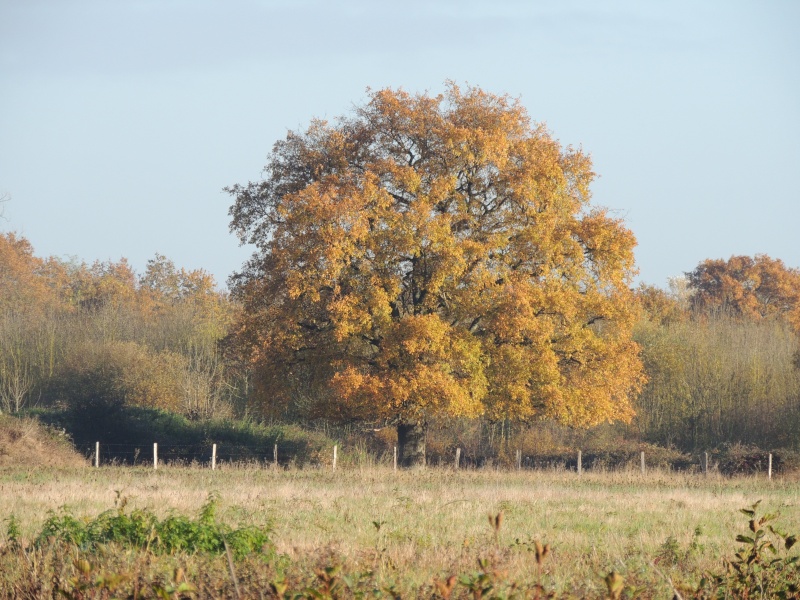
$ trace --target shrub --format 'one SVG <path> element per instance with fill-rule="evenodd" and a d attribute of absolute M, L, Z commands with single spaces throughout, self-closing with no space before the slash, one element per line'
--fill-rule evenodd
<path fill-rule="evenodd" d="M 797 542 L 796 536 L 785 534 L 769 523 L 777 518 L 777 514 L 760 514 L 758 510 L 760 500 L 750 507 L 740 510 L 748 519 L 748 533 L 737 535 L 736 541 L 743 544 L 737 551 L 732 559 L 725 559 L 725 572 L 718 574 L 707 574 L 701 581 L 699 588 L 695 592 L 696 598 L 800 598 L 800 569 L 798 565 L 799 555 L 788 556 L 789 551 Z"/>
<path fill-rule="evenodd" d="M 752 445 L 734 444 L 725 444 L 711 454 L 717 460 L 719 472 L 729 476 L 738 475 L 753 475 L 759 473 L 765 473 L 768 469 L 769 456 L 770 452 Z M 774 474 L 780 474 L 800 470 L 800 456 L 798 452 L 787 449 L 772 451 L 772 469 Z"/>
<path fill-rule="evenodd" d="M 240 558 L 255 552 L 271 554 L 272 550 L 268 530 L 255 527 L 233 529 L 216 521 L 215 515 L 218 499 L 211 494 L 200 511 L 198 518 L 193 520 L 184 516 L 170 516 L 161 521 L 149 511 L 140 509 L 126 513 L 124 500 L 118 508 L 102 513 L 92 520 L 79 520 L 67 512 L 50 513 L 34 543 L 38 547 L 56 541 L 74 545 L 85 551 L 93 551 L 101 544 L 115 543 L 124 547 L 148 550 L 158 554 L 172 554 L 176 552 L 220 554 L 226 551 L 226 544 L 235 557 Z"/>
<path fill-rule="evenodd" d="M 149 457 L 154 442 L 159 443 L 159 459 L 168 462 L 210 461 L 212 443 L 218 444 L 217 461 L 224 462 L 272 461 L 274 444 L 279 444 L 279 461 L 283 465 L 301 466 L 329 461 L 334 441 L 322 432 L 310 431 L 298 425 L 284 424 L 265 425 L 250 421 L 228 419 L 194 420 L 167 411 L 140 407 L 123 407 L 105 416 L 100 412 L 88 420 L 81 411 L 40 411 L 36 413 L 41 420 L 66 429 L 72 436 L 77 447 L 89 454 L 93 453 L 95 441 L 100 441 L 103 462 L 112 460 L 129 464 L 134 463 L 140 455 Z"/>

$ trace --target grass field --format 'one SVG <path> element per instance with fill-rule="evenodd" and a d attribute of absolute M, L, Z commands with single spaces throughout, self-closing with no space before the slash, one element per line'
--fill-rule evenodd
<path fill-rule="evenodd" d="M 622 574 L 629 586 L 625 595 L 672 598 L 673 586 L 696 586 L 703 571 L 720 571 L 723 556 L 731 557 L 739 545 L 733 540 L 747 529 L 747 520 L 738 510 L 760 500 L 763 511 L 781 513 L 776 525 L 790 532 L 800 532 L 800 483 L 795 480 L 689 475 L 636 471 L 577 474 L 563 471 L 427 470 L 399 472 L 378 468 L 338 470 L 278 470 L 224 466 L 213 472 L 208 469 L 168 467 L 158 469 L 109 467 L 97 469 L 2 469 L 0 475 L 0 519 L 14 515 L 23 546 L 28 546 L 49 512 L 64 507 L 76 517 L 92 517 L 112 507 L 118 495 L 127 499 L 127 510 L 142 508 L 159 515 L 197 513 L 211 492 L 219 495 L 219 519 L 233 526 L 247 525 L 270 526 L 281 569 L 299 583 L 320 568 L 341 565 L 345 573 L 370 572 L 371 585 L 398 590 L 405 596 L 432 594 L 432 580 L 477 572 L 479 558 L 485 558 L 507 581 L 530 587 L 540 576 L 545 588 L 561 595 L 602 597 L 606 589 L 603 579 L 611 570 Z M 250 578 L 252 585 L 266 589 L 278 566 L 268 564 Z M 536 541 L 552 547 L 539 572 L 534 561 Z M 168 564 L 193 572 L 193 556 L 177 557 Z M 496 533 L 486 516 L 503 512 L 503 519 Z M 220 578 L 227 572 L 219 565 Z"/>

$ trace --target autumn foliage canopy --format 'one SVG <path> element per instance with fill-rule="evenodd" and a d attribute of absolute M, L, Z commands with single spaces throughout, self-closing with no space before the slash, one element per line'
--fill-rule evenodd
<path fill-rule="evenodd" d="M 176 269 L 173 263 L 159 254 L 147 263 L 146 272 L 139 278 L 126 261 L 85 263 L 37 257 L 27 239 L 11 233 L 0 235 L 0 412 L 16 413 L 36 403 L 45 406 L 64 406 L 83 411 L 98 419 L 124 407 L 134 406 L 160 409 L 197 417 L 222 416 L 233 381 L 218 358 L 217 340 L 225 335 L 233 308 L 226 295 L 217 290 L 212 276 L 201 270 Z"/>
<path fill-rule="evenodd" d="M 442 96 L 414 95 L 391 89 L 371 92 L 368 102 L 337 122 L 314 121 L 304 133 L 291 132 L 274 146 L 262 180 L 232 187 L 231 227 L 243 242 L 256 245 L 254 256 L 232 280 L 234 294 L 244 307 L 231 341 L 255 368 L 254 385 L 266 411 L 393 423 L 422 422 L 435 414 L 528 420 L 547 416 L 577 427 L 632 417 L 632 400 L 643 383 L 642 366 L 631 333 L 637 310 L 630 285 L 634 269 L 634 236 L 619 219 L 590 204 L 591 160 L 583 151 L 563 147 L 513 99 L 451 84 Z"/>
<path fill-rule="evenodd" d="M 693 302 L 696 308 L 704 310 L 723 310 L 733 315 L 753 319 L 776 318 L 787 321 L 796 331 L 800 333 L 800 270 L 787 267 L 781 260 L 761 254 L 754 257 L 744 256 L 732 256 L 728 260 L 716 259 L 703 260 L 693 271 L 687 273 L 689 284 L 694 291 Z"/>

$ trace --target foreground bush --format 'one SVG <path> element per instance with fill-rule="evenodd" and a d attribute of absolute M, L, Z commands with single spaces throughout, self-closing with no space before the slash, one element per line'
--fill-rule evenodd
<path fill-rule="evenodd" d="M 777 514 L 760 514 L 758 510 L 760 501 L 750 507 L 740 510 L 748 519 L 748 532 L 737 536 L 736 541 L 743 544 L 733 558 L 724 560 L 725 570 L 719 574 L 708 574 L 703 578 L 695 595 L 701 598 L 800 598 L 800 569 L 797 555 L 790 556 L 788 553 L 797 541 L 796 536 L 783 533 L 770 523 L 776 519 Z"/>
<path fill-rule="evenodd" d="M 148 510 L 135 510 L 129 514 L 125 512 L 125 499 L 119 500 L 117 509 L 104 512 L 92 520 L 81 520 L 64 511 L 58 514 L 50 513 L 34 543 L 37 548 L 57 542 L 72 544 L 83 551 L 95 552 L 101 544 L 115 543 L 124 548 L 148 551 L 158 554 L 173 554 L 177 552 L 220 554 L 229 550 L 237 559 L 253 553 L 260 553 L 268 557 L 271 551 L 268 530 L 254 527 L 234 529 L 215 520 L 217 498 L 212 494 L 200 511 L 198 518 L 193 520 L 183 516 L 170 516 L 161 521 Z"/>

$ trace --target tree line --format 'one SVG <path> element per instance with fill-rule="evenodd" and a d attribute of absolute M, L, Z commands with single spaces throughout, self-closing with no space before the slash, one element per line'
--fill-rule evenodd
<path fill-rule="evenodd" d="M 89 263 L 37 257 L 29 241 L 10 232 L 0 237 L 0 410 L 19 413 L 23 408 L 60 406 L 91 413 L 107 412 L 126 406 L 141 406 L 166 410 L 195 418 L 232 415 L 246 393 L 246 384 L 223 359 L 219 346 L 234 318 L 235 308 L 226 294 L 218 290 L 213 277 L 201 270 L 177 269 L 171 260 L 158 254 L 148 262 L 144 273 L 138 276 L 125 260 Z"/>
<path fill-rule="evenodd" d="M 643 311 L 634 335 L 642 350 L 648 381 L 638 401 L 638 413 L 635 424 L 643 438 L 662 444 L 692 450 L 712 448 L 725 443 L 751 444 L 766 448 L 796 448 L 800 442 L 800 337 L 800 271 L 765 255 L 705 260 L 683 277 L 674 279 L 667 290 L 644 286 L 637 291 Z"/>
<path fill-rule="evenodd" d="M 193 419 L 257 417 L 302 423 L 318 418 L 302 395 L 276 413 L 251 383 L 259 377 L 230 342 L 242 308 L 204 272 L 178 269 L 163 255 L 150 260 L 143 275 L 137 275 L 125 261 L 88 264 L 36 256 L 29 241 L 12 233 L 0 234 L 0 411 L 19 414 L 29 408 L 74 410 L 99 417 L 128 406 L 157 408 Z M 634 290 L 639 315 L 631 333 L 644 366 L 646 381 L 633 403 L 635 414 L 630 422 L 618 425 L 618 431 L 631 438 L 688 451 L 714 448 L 726 443 L 750 444 L 764 448 L 798 448 L 800 425 L 800 341 L 796 319 L 798 272 L 764 255 L 703 262 L 686 276 L 673 279 L 667 289 L 643 285 Z M 542 421 L 483 418 L 482 435 L 502 436 L 501 422 L 513 423 L 517 433 Z M 752 271 L 767 267 L 780 276 L 785 294 L 769 294 Z M 711 294 L 718 284 L 701 279 L 711 266 L 735 290 Z M 455 436 L 478 436 L 475 429 L 454 422 L 449 426 Z M 379 415 L 364 414 L 362 420 L 374 425 L 383 423 Z M 753 265 L 749 276 L 740 268 L 741 264 Z"/>
<path fill-rule="evenodd" d="M 287 422 L 361 423 L 395 429 L 402 465 L 424 462 L 426 429 L 434 420 L 481 420 L 504 433 L 546 422 L 581 430 L 615 422 L 624 436 L 689 451 L 731 442 L 796 448 L 800 423 L 800 271 L 764 255 L 705 260 L 665 288 L 634 286 L 636 238 L 620 218 L 591 203 L 592 163 L 584 151 L 563 146 L 514 99 L 452 84 L 438 97 L 389 89 L 371 92 L 368 102 L 333 123 L 320 120 L 276 143 L 260 180 L 232 187 L 231 231 L 256 248 L 251 259 L 230 280 L 230 294 L 219 290 L 210 274 L 178 268 L 167 257 L 156 255 L 139 275 L 124 260 L 91 264 L 37 257 L 28 241 L 11 233 L 0 237 L 0 409 L 11 413 L 36 404 L 105 416 L 127 405 L 160 409 L 195 419 L 250 416 Z"/>

